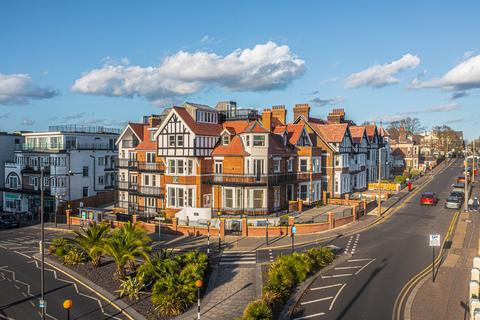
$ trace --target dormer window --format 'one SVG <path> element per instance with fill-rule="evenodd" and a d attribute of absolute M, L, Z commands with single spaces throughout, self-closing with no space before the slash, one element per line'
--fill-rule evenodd
<path fill-rule="evenodd" d="M 223 135 L 222 140 L 222 144 L 224 145 L 228 145 L 230 142 L 230 136 L 228 134 L 224 134 L 226 135 Z"/>
<path fill-rule="evenodd" d="M 288 141 L 288 136 L 287 132 L 284 132 L 283 138 L 284 146 L 286 146 Z"/>

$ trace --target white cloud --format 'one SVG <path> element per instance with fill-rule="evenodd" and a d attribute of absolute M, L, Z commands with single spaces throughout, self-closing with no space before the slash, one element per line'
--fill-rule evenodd
<path fill-rule="evenodd" d="M 332 105 L 336 105 L 340 104 L 344 102 L 344 98 L 340 96 L 336 96 L 338 97 L 323 99 L 319 97 L 313 98 L 310 102 L 317 105 L 321 106 Z"/>
<path fill-rule="evenodd" d="M 30 75 L 26 74 L 8 74 L 10 75 L 0 74 L 0 104 L 8 105 L 19 104 L 26 104 L 33 99 L 46 99 L 54 97 L 58 94 L 56 91 L 49 89 L 40 87 L 34 84 Z"/>
<path fill-rule="evenodd" d="M 23 118 L 22 123 L 21 121 L 21 125 L 27 126 L 31 126 L 35 124 L 36 123 L 35 120 L 34 120 L 30 118 Z"/>
<path fill-rule="evenodd" d="M 100 68 L 91 70 L 75 81 L 72 87 L 73 91 L 83 93 L 117 97 L 121 96 L 126 97 L 142 96 L 157 104 L 161 104 L 167 100 L 196 93 L 209 86 L 217 86 L 233 91 L 266 91 L 284 88 L 305 71 L 305 61 L 296 57 L 287 45 L 280 46 L 270 41 L 264 44 L 257 45 L 252 49 L 238 49 L 225 56 L 220 56 L 214 53 L 200 51 L 192 53 L 184 51 L 180 51 L 173 55 L 166 57 L 159 66 L 151 66 L 143 67 L 139 66 L 105 65 Z"/>
<path fill-rule="evenodd" d="M 374 117 L 369 119 L 368 122 L 378 122 L 389 123 L 401 120 L 406 118 L 410 116 L 407 114 L 396 114 L 394 115 L 387 115 Z"/>
<path fill-rule="evenodd" d="M 447 103 L 447 104 L 430 107 L 424 110 L 423 113 L 428 113 L 433 112 L 437 113 L 442 112 L 447 112 L 459 109 L 461 108 L 461 106 L 455 103 Z"/>
<path fill-rule="evenodd" d="M 420 64 L 420 59 L 418 56 L 408 53 L 398 60 L 382 65 L 375 65 L 365 70 L 349 75 L 344 81 L 346 88 L 355 88 L 367 86 L 378 88 L 398 83 L 400 80 L 395 77 L 397 73 L 405 70 L 414 68 Z"/>
<path fill-rule="evenodd" d="M 440 78 L 436 78 L 431 80 L 426 81 L 416 78 L 411 82 L 410 87 L 415 89 L 432 88 L 440 88 L 444 90 L 461 92 L 467 90 L 480 88 L 480 55 L 473 56 L 455 66 Z"/>
<path fill-rule="evenodd" d="M 200 43 L 205 45 L 212 44 L 218 44 L 222 42 L 224 40 L 222 39 L 218 39 L 214 37 L 206 35 L 201 38 Z"/>

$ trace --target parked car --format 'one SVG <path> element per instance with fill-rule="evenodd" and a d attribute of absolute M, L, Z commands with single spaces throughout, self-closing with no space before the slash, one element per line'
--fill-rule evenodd
<path fill-rule="evenodd" d="M 462 199 L 462 202 L 465 196 L 463 191 L 452 191 L 450 195 L 450 197 L 456 197 Z"/>
<path fill-rule="evenodd" d="M 463 198 L 460 198 L 452 195 L 448 197 L 445 203 L 445 208 L 452 209 L 457 209 L 461 208 L 462 202 L 463 202 Z"/>
<path fill-rule="evenodd" d="M 420 199 L 420 204 L 423 205 L 433 205 L 435 206 L 438 202 L 439 199 L 437 197 L 434 192 L 426 192 L 424 193 L 423 193 Z"/>
<path fill-rule="evenodd" d="M 11 228 L 15 228 L 20 226 L 20 223 L 14 217 L 10 216 L 0 216 L 0 228 L 4 229 Z"/>
<path fill-rule="evenodd" d="M 457 178 L 457 183 L 465 183 L 465 176 L 460 176 L 458 177 Z"/>

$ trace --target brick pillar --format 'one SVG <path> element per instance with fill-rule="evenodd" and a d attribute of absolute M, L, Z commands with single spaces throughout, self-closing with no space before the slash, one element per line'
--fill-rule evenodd
<path fill-rule="evenodd" d="M 178 229 L 178 219 L 176 217 L 172 217 L 172 227 L 175 232 L 176 233 Z"/>
<path fill-rule="evenodd" d="M 220 229 L 220 235 L 221 237 L 225 237 L 225 220 L 224 218 L 220 218 L 220 225 L 219 223 Z"/>
<path fill-rule="evenodd" d="M 328 204 L 327 203 L 327 193 L 326 191 L 322 191 L 322 200 L 324 205 Z"/>
<path fill-rule="evenodd" d="M 334 214 L 331 212 L 326 213 L 328 214 L 329 229 L 331 229 L 335 228 L 335 225 Z"/>
<path fill-rule="evenodd" d="M 350 205 L 350 194 L 345 194 L 346 205 Z"/>
<path fill-rule="evenodd" d="M 71 224 L 71 209 L 67 209 L 65 210 L 66 216 L 66 222 L 70 228 Z"/>
<path fill-rule="evenodd" d="M 356 221 L 357 219 L 357 206 L 352 206 L 352 211 L 353 221 Z"/>
<path fill-rule="evenodd" d="M 302 213 L 303 209 L 303 201 L 300 199 L 298 199 L 297 202 L 297 209 L 299 213 Z"/>
<path fill-rule="evenodd" d="M 243 218 L 242 219 L 242 237 L 247 237 L 248 235 L 248 229 L 247 218 L 245 217 Z"/>
<path fill-rule="evenodd" d="M 364 199 L 362 200 L 363 208 L 363 215 L 366 215 L 367 211 L 366 213 L 366 199 Z"/>
<path fill-rule="evenodd" d="M 132 216 L 132 222 L 134 225 L 137 221 L 138 216 L 135 214 L 133 215 Z"/>

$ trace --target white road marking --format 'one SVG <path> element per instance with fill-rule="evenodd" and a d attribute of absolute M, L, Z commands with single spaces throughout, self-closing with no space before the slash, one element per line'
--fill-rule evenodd
<path fill-rule="evenodd" d="M 320 312 L 322 313 L 318 313 L 310 315 L 294 318 L 293 320 L 297 320 L 308 319 L 315 317 L 321 316 L 325 314 L 326 313 Z"/>
<path fill-rule="evenodd" d="M 244 264 L 254 264 L 257 262 L 255 261 L 233 261 L 231 262 L 221 262 L 218 264 L 223 265 L 227 265 Z"/>
<path fill-rule="evenodd" d="M 339 295 L 346 285 L 345 283 L 339 290 L 333 299 L 329 307 L 329 310 L 332 310 L 334 304 Z"/>
<path fill-rule="evenodd" d="M 323 278 L 332 278 L 341 277 L 352 276 L 352 274 L 338 274 L 338 275 L 322 276 L 320 277 Z"/>
<path fill-rule="evenodd" d="M 315 287 L 309 289 L 311 290 L 320 290 L 330 288 L 341 286 L 344 284 L 335 284 L 334 285 L 330 285 L 319 287 Z"/>
<path fill-rule="evenodd" d="M 301 301 L 301 305 L 311 304 L 312 303 L 324 301 L 328 300 L 333 299 L 333 296 L 329 296 L 331 297 L 326 297 L 313 300 L 302 302 Z"/>
<path fill-rule="evenodd" d="M 376 258 L 374 259 L 369 262 L 355 273 L 356 274 L 360 273 L 363 269 L 364 269 L 370 264 L 376 260 Z"/>
<path fill-rule="evenodd" d="M 356 262 L 365 261 L 369 261 L 373 259 L 367 258 L 362 258 L 360 259 L 349 259 L 348 262 Z"/>
<path fill-rule="evenodd" d="M 346 267 L 337 267 L 333 269 L 335 270 L 340 270 L 355 269 L 362 268 L 362 266 L 350 266 Z"/>

